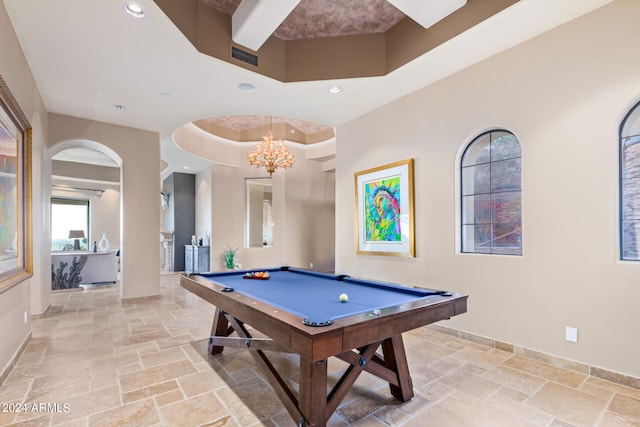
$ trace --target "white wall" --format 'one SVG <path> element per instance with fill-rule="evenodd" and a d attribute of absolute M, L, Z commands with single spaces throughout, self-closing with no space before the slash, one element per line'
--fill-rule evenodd
<path fill-rule="evenodd" d="M 620 0 L 338 128 L 336 219 L 336 270 L 341 273 L 469 293 L 469 312 L 444 323 L 448 326 L 640 378 L 640 342 L 637 331 L 640 320 L 640 263 L 618 261 L 618 207 L 617 131 L 624 114 L 640 97 L 640 56 L 638 52 L 640 1 Z M 515 133 L 522 145 L 523 256 L 459 254 L 458 162 L 461 151 L 475 136 L 492 127 L 503 127 Z M 416 258 L 407 258 L 355 255 L 353 173 L 407 158 L 415 158 Z M 575 345 L 564 340 L 566 325 L 579 328 L 579 342 Z"/>
<path fill-rule="evenodd" d="M 115 250 L 120 249 L 120 200 L 121 194 L 119 189 L 106 189 L 100 198 L 92 197 L 90 201 L 91 205 L 90 234 L 90 242 L 91 248 L 95 240 L 99 244 L 104 233 L 109 243 L 110 249 Z"/>

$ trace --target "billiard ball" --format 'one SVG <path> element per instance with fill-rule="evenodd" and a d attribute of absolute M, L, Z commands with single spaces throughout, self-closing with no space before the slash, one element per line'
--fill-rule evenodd
<path fill-rule="evenodd" d="M 348 301 L 348 295 L 346 293 L 342 293 L 339 297 L 340 301 L 343 302 L 343 303 Z"/>

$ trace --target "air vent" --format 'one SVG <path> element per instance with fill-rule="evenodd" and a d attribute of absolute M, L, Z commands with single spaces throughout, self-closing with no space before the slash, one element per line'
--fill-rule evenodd
<path fill-rule="evenodd" d="M 232 57 L 239 60 L 252 65 L 258 66 L 258 57 L 248 52 L 242 50 L 232 46 L 231 51 Z"/>

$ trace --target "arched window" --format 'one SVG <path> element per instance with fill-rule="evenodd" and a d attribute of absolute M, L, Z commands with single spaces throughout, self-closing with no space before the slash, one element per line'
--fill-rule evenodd
<path fill-rule="evenodd" d="M 461 200 L 462 252 L 473 253 L 518 255 L 522 255 L 521 200 L 521 147 L 519 141 L 511 132 L 504 130 L 492 130 L 478 136 L 466 148 L 461 160 Z"/>
<path fill-rule="evenodd" d="M 631 110 L 622 122 L 620 128 L 620 207 L 620 235 L 621 249 L 620 256 L 622 260 L 640 260 L 640 243 L 638 237 L 640 233 L 640 103 L 637 103 Z"/>

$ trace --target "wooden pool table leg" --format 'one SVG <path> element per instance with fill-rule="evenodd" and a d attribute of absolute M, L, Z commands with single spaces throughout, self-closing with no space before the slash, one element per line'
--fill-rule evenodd
<path fill-rule="evenodd" d="M 233 329 L 230 329 L 228 321 L 224 313 L 220 308 L 216 307 L 213 320 L 210 336 L 218 336 L 225 337 L 229 336 Z M 210 337 L 209 341 L 208 350 L 211 355 L 219 354 L 223 352 L 224 346 L 216 346 L 212 344 L 212 340 Z"/>
<path fill-rule="evenodd" d="M 383 341 L 382 347 L 384 358 L 384 365 L 393 371 L 397 374 L 398 386 L 389 383 L 391 394 L 397 399 L 403 402 L 410 400 L 414 397 L 412 382 L 409 371 L 403 340 L 401 335 L 396 335 Z"/>
<path fill-rule="evenodd" d="M 316 362 L 307 361 L 301 358 L 300 363 L 299 405 L 300 411 L 305 417 L 310 426 L 325 426 L 331 414 L 328 413 L 327 394 L 327 360 Z"/>

